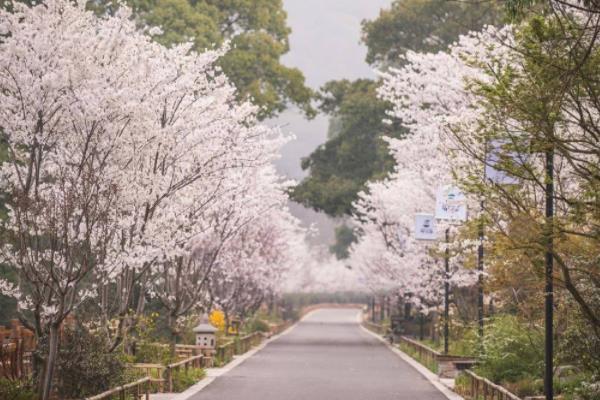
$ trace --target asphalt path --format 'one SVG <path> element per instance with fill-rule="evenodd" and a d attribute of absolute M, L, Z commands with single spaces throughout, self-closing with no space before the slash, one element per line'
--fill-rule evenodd
<path fill-rule="evenodd" d="M 346 309 L 323 309 L 314 312 L 303 320 L 290 332 L 269 343 L 266 347 L 238 366 L 220 377 L 190 399 L 195 400 L 388 400 L 446 400 L 445 396 L 434 387 L 429 381 L 380 342 L 361 329 L 358 320 L 358 310 Z"/>

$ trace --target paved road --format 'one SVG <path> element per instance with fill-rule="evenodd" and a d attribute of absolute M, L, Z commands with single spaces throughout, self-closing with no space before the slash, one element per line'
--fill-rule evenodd
<path fill-rule="evenodd" d="M 194 396 L 192 400 L 446 400 L 445 396 L 438 391 L 421 375 L 373 337 L 360 329 L 357 310 L 341 309 L 324 309 L 315 312 L 301 322 L 289 333 L 274 341 L 240 365 L 217 379 L 202 391 Z"/>

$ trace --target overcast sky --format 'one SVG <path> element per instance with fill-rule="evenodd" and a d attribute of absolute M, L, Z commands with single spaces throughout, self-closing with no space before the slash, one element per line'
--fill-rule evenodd
<path fill-rule="evenodd" d="M 293 31 L 290 38 L 291 50 L 284 58 L 285 64 L 297 67 L 303 71 L 309 85 L 316 88 L 329 80 L 344 78 L 353 79 L 372 75 L 371 69 L 364 61 L 366 53 L 366 48 L 360 44 L 361 28 L 361 20 L 366 19 L 372 19 L 378 15 L 381 8 L 390 6 L 391 0 L 284 0 L 284 6 L 288 14 L 288 22 Z"/>
<path fill-rule="evenodd" d="M 284 0 L 284 6 L 288 14 L 288 23 L 292 30 L 290 41 L 291 51 L 283 57 L 284 64 L 299 68 L 304 73 L 308 85 L 316 89 L 329 80 L 362 78 L 375 76 L 372 70 L 365 62 L 366 49 L 360 42 L 362 20 L 375 18 L 382 7 L 388 7 L 392 0 Z M 300 167 L 300 159 L 309 154 L 320 144 L 325 141 L 327 131 L 328 121 L 326 117 L 320 116 L 311 121 L 307 121 L 296 110 L 288 110 L 271 123 L 281 126 L 284 132 L 295 135 L 296 139 L 287 144 L 282 152 L 282 158 L 277 164 L 279 170 L 287 176 L 298 180 L 305 176 Z M 326 217 L 294 206 L 293 211 L 298 217 L 308 223 L 315 222 L 321 232 L 320 241 L 331 242 L 333 237 L 332 224 Z"/>

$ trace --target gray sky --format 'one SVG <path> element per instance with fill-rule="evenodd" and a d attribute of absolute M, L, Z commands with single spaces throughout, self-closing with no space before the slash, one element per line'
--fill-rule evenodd
<path fill-rule="evenodd" d="M 375 76 L 372 70 L 365 62 L 366 49 L 360 42 L 362 19 L 374 19 L 381 9 L 389 6 L 393 0 L 284 0 L 284 7 L 288 14 L 288 23 L 292 30 L 290 41 L 291 50 L 283 59 L 283 64 L 296 67 L 303 71 L 308 85 L 316 89 L 329 80 L 362 78 Z M 300 166 L 300 160 L 311 153 L 317 146 L 325 141 L 328 124 L 327 118 L 320 115 L 312 121 L 307 121 L 295 110 L 288 110 L 271 122 L 282 127 L 284 132 L 294 134 L 297 138 L 286 145 L 282 151 L 282 157 L 277 164 L 278 170 L 287 176 L 299 180 L 305 175 Z M 307 223 L 315 222 L 320 231 L 319 242 L 331 242 L 333 235 L 333 223 L 326 217 L 293 204 L 292 212 Z"/>
<path fill-rule="evenodd" d="M 285 64 L 297 67 L 303 71 L 309 85 L 316 88 L 320 86 L 328 80 L 346 78 L 351 79 L 372 76 L 371 68 L 364 62 L 366 54 L 366 48 L 359 43 L 361 34 L 361 20 L 366 19 L 372 19 L 378 15 L 381 8 L 391 5 L 391 0 L 284 0 L 284 7 L 288 14 L 288 22 L 293 31 L 290 38 L 291 51 L 283 58 Z"/>

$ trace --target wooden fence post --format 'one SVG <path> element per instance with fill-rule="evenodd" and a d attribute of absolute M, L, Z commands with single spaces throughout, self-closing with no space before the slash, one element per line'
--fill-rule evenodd
<path fill-rule="evenodd" d="M 167 368 L 168 384 L 169 392 L 172 393 L 173 391 L 173 386 L 172 371 L 170 367 L 167 367 Z"/>

